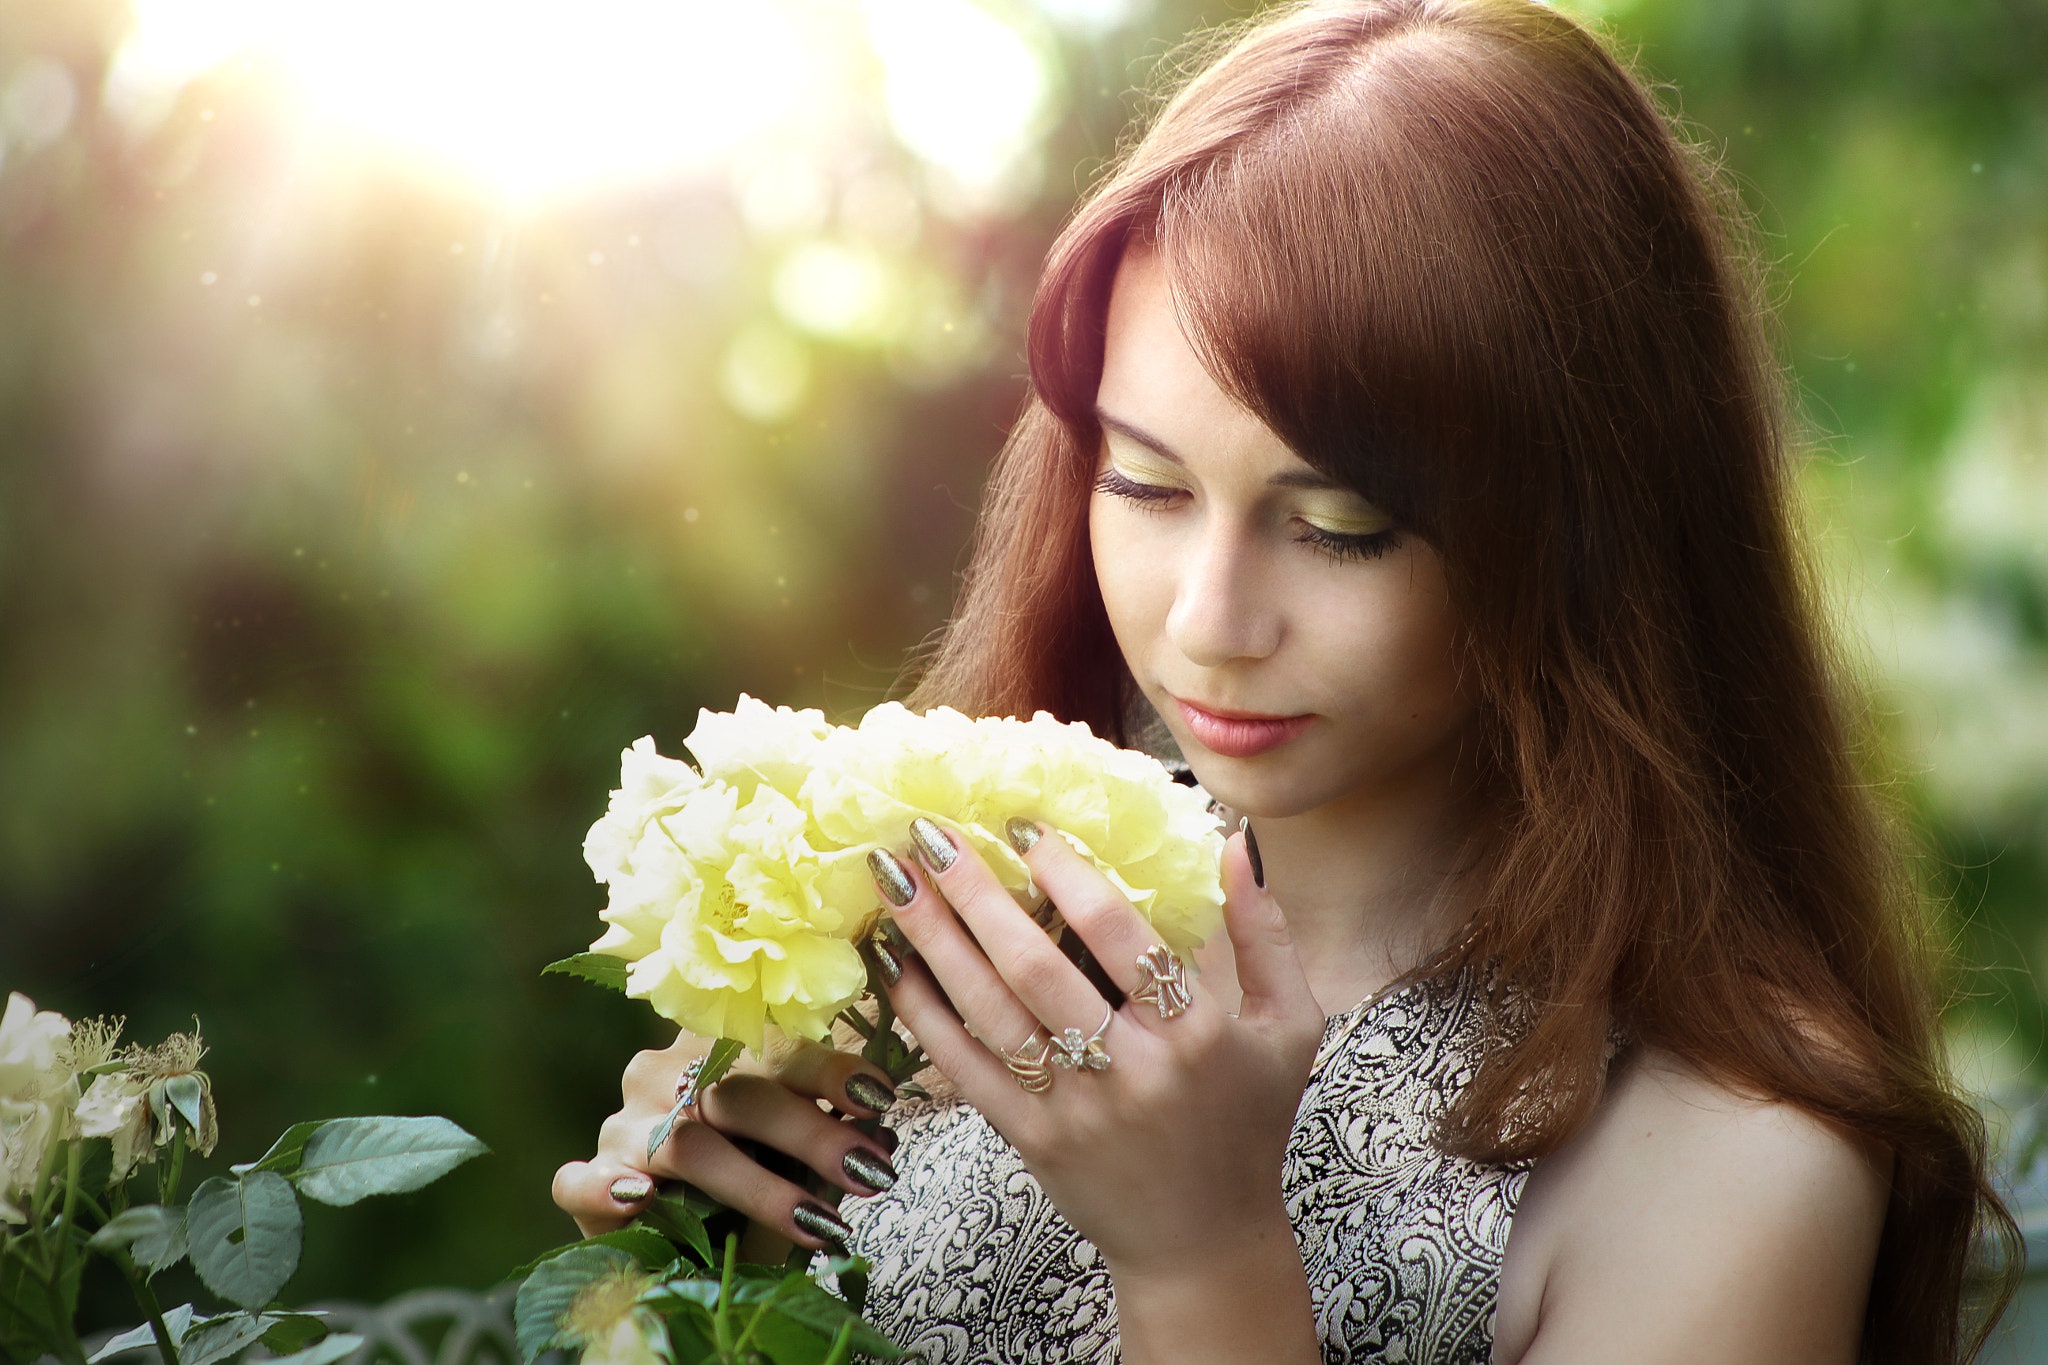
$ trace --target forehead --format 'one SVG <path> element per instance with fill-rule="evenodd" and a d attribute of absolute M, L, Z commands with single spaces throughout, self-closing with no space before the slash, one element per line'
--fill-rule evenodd
<path fill-rule="evenodd" d="M 1250 460 L 1267 470 L 1280 465 L 1308 468 L 1280 437 L 1221 387 L 1206 368 L 1181 323 L 1169 275 L 1155 252 L 1134 250 L 1126 255 L 1116 274 L 1108 310 L 1103 368 L 1097 396 L 1099 410 L 1155 437 L 1184 460 L 1192 462 L 1211 457 Z"/>

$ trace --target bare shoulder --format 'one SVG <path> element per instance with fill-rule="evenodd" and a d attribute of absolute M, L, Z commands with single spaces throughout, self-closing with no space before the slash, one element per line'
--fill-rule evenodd
<path fill-rule="evenodd" d="M 1853 1362 L 1891 1181 L 1889 1156 L 1794 1106 L 1742 1096 L 1653 1050 L 1640 1048 L 1620 1066 L 1592 1123 L 1531 1173 L 1507 1249 L 1496 1334 L 1495 1362 L 1745 1360 L 1759 1362 Z"/>

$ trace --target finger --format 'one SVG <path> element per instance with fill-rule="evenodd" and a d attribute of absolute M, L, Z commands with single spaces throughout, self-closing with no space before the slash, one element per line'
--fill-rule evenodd
<path fill-rule="evenodd" d="M 933 1065 L 959 1087 L 963 1095 L 1001 1132 L 1019 1114 L 1020 1102 L 1033 1097 L 1026 1096 L 1005 1063 L 970 1032 L 948 1003 L 924 963 L 911 962 L 898 982 L 888 988 L 891 1005 Z M 999 1039 L 1000 1044 L 1022 1043 L 1028 1035 L 1021 1031 L 1012 1038 Z M 1038 1025 L 1034 1019 L 1029 1026 L 1034 1032 Z"/>
<path fill-rule="evenodd" d="M 698 1106 L 703 1120 L 726 1136 L 751 1139 L 797 1159 L 827 1180 L 852 1194 L 871 1195 L 893 1187 L 897 1175 L 884 1146 L 845 1120 L 833 1118 L 818 1108 L 816 1101 L 792 1091 L 776 1080 L 743 1074 L 722 1080 L 708 1091 Z"/>
<path fill-rule="evenodd" d="M 961 840 L 927 820 L 913 821 L 913 835 L 923 868 L 973 936 L 986 961 L 1029 1013 L 1055 1033 L 1072 1026 L 1091 1031 L 1101 1023 L 1104 998 L 1011 896 L 977 854 Z M 952 988 L 952 978 L 939 971 L 966 1019 L 980 1029 L 983 1022 Z M 898 920 L 916 941 L 916 932 L 898 916 Z"/>
<path fill-rule="evenodd" d="M 881 1115 L 895 1102 L 895 1090 L 884 1070 L 861 1057 L 808 1040 L 798 1040 L 794 1045 L 770 1054 L 770 1074 L 786 1088 L 814 1100 L 822 1100 L 842 1112 L 864 1117 Z"/>
<path fill-rule="evenodd" d="M 1039 1027 L 1039 1018 L 1018 998 L 922 867 L 907 866 L 884 849 L 878 853 L 896 863 L 914 894 L 891 912 L 897 927 L 909 940 L 918 958 L 929 973 L 924 979 L 932 985 L 939 1010 L 973 1036 L 1000 1048 L 1019 1045 Z M 1043 932 L 1031 927 L 1043 945 L 1051 946 Z"/>
<path fill-rule="evenodd" d="M 1054 902 L 1068 927 L 1076 932 L 1117 990 L 1125 994 L 1151 979 L 1136 965 L 1140 955 L 1162 939 L 1119 889 L 1092 863 L 1049 827 L 1020 820 L 1010 822 L 1010 838 L 1019 847 L 1038 887 Z"/>
<path fill-rule="evenodd" d="M 622 1227 L 651 1201 L 655 1188 L 653 1179 L 643 1172 L 600 1157 L 589 1162 L 573 1161 L 558 1167 L 552 1186 L 553 1201 L 573 1218 L 583 1236 L 593 1236 Z"/>
<path fill-rule="evenodd" d="M 823 1209 L 801 1186 L 769 1170 L 708 1123 L 688 1119 L 679 1123 L 669 1138 L 649 1160 L 651 1172 L 664 1178 L 684 1181 L 789 1240 L 814 1249 L 843 1249 L 843 1234 L 836 1239 L 818 1235 L 816 1222 L 808 1229 L 798 1222 L 798 1208 Z"/>
<path fill-rule="evenodd" d="M 1225 892 L 1224 921 L 1231 942 L 1237 978 L 1242 994 L 1238 1017 L 1248 1019 L 1261 1016 L 1291 1021 L 1320 1014 L 1279 904 L 1270 893 L 1256 883 L 1242 834 L 1233 834 L 1226 843 L 1222 871 Z"/>

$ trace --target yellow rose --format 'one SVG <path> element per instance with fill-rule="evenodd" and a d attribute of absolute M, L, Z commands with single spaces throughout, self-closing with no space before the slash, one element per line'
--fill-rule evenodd
<path fill-rule="evenodd" d="M 622 754 L 621 786 L 585 841 L 585 858 L 611 895 L 601 917 L 609 927 L 590 950 L 627 961 L 627 992 L 697 1035 L 735 1039 L 759 1051 L 767 1026 L 814 1039 L 827 1036 L 833 1016 L 862 996 L 867 980 L 856 947 L 881 909 L 864 861 L 870 848 L 903 843 L 911 819 L 924 815 L 961 832 L 1023 903 L 1034 897 L 1028 870 L 1002 833 L 1007 820 L 1019 816 L 1052 826 L 1123 891 L 1173 949 L 1189 954 L 1220 921 L 1222 831 L 1200 793 L 1175 783 L 1158 763 L 1042 713 L 1029 721 L 968 717 L 944 707 L 920 716 L 893 702 L 871 710 L 856 728 L 829 726 L 819 712 L 772 708 L 744 695 L 733 713 L 702 712 L 688 743 L 702 770 L 661 756 L 647 737 Z"/>
<path fill-rule="evenodd" d="M 861 997 L 867 977 L 854 945 L 872 922 L 874 895 L 858 850 L 816 851 L 807 837 L 810 823 L 802 808 L 771 786 L 759 785 L 747 801 L 721 780 L 696 786 L 641 820 L 636 834 L 602 869 L 594 859 L 593 870 L 611 885 L 611 902 L 600 917 L 611 927 L 590 949 L 628 961 L 627 992 L 697 1035 L 735 1039 L 759 1051 L 769 1022 L 792 1035 L 823 1039 L 835 1014 Z M 610 834 L 599 845 L 611 853 Z"/>
<path fill-rule="evenodd" d="M 1177 784 L 1156 760 L 1097 738 L 1084 723 L 1062 723 L 1043 711 L 1030 720 L 971 718 L 945 707 L 920 715 L 894 702 L 872 709 L 855 729 L 835 729 L 823 742 L 801 796 L 824 838 L 843 845 L 901 844 L 910 820 L 920 814 L 961 832 L 1021 902 L 1034 896 L 1027 869 L 1008 843 L 1003 827 L 1013 816 L 1043 822 L 1059 832 L 1122 891 L 1176 952 L 1189 953 L 1220 922 L 1222 829 L 1199 791 Z"/>

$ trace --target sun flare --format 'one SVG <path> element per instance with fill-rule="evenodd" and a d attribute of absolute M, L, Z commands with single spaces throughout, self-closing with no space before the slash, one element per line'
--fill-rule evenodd
<path fill-rule="evenodd" d="M 1043 16 L 1023 7 L 1001 10 L 970 0 L 747 0 L 741 4 L 703 0 L 350 0 L 133 0 L 134 26 L 109 78 L 109 98 L 146 112 L 199 75 L 239 61 L 276 75 L 295 109 L 317 130 L 365 141 L 519 201 L 581 193 L 705 171 L 765 142 L 797 143 L 829 157 L 834 140 L 881 118 L 907 149 L 961 185 L 991 184 L 1028 158 L 1051 110 L 1054 57 Z"/>

